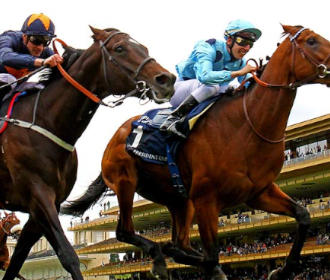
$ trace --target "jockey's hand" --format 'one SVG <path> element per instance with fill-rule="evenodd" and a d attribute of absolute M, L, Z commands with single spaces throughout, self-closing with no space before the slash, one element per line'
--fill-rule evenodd
<path fill-rule="evenodd" d="M 231 74 L 231 78 L 235 78 L 239 76 L 243 76 L 247 74 L 257 70 L 257 67 L 255 66 L 253 66 L 249 64 L 245 65 L 242 69 L 236 71 L 232 71 Z"/>
<path fill-rule="evenodd" d="M 241 70 L 244 76 L 245 75 L 248 73 L 254 72 L 258 69 L 257 68 L 256 66 L 253 66 L 249 64 L 246 65 L 246 66 L 241 69 Z"/>
<path fill-rule="evenodd" d="M 44 60 L 43 65 L 45 65 L 49 67 L 53 67 L 57 65 L 57 64 L 61 64 L 63 62 L 63 58 L 58 54 L 53 54 L 53 55 L 49 57 Z"/>

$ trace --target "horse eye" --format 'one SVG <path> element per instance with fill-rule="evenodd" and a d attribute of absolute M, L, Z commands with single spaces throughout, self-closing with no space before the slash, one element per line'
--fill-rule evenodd
<path fill-rule="evenodd" d="M 115 51 L 119 53 L 123 52 L 124 48 L 121 46 L 119 46 L 115 48 Z"/>
<path fill-rule="evenodd" d="M 311 46 L 314 46 L 316 43 L 317 42 L 315 38 L 310 38 L 307 40 L 307 44 Z"/>

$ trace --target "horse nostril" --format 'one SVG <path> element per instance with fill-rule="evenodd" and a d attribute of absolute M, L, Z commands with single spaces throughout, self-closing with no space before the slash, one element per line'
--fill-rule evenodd
<path fill-rule="evenodd" d="M 176 79 L 176 78 L 173 74 L 169 73 L 162 73 L 164 74 L 157 75 L 155 78 L 156 81 L 159 85 L 169 87 L 169 86 L 173 86 Z"/>

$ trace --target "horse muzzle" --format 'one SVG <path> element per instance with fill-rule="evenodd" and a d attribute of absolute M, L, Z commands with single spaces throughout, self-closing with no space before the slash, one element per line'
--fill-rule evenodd
<path fill-rule="evenodd" d="M 18 239 L 18 238 L 20 235 L 22 230 L 22 226 L 19 224 L 14 226 L 13 226 L 10 231 L 10 234 L 13 238 Z"/>
<path fill-rule="evenodd" d="M 173 95 L 174 93 L 174 85 L 176 78 L 172 73 L 166 72 L 164 72 L 160 74 L 155 76 L 152 82 L 149 83 L 150 89 L 147 95 L 147 96 L 152 99 L 156 101 L 155 102 L 159 104 L 161 103 L 168 102 Z"/>

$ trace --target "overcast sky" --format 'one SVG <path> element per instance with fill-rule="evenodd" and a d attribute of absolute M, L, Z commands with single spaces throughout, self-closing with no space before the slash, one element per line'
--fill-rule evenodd
<path fill-rule="evenodd" d="M 154 0 L 121 0 L 65 1 L 61 0 L 53 1 L 18 1 L 3 1 L 0 22 L 0 32 L 7 30 L 19 30 L 27 16 L 32 13 L 43 13 L 49 16 L 55 24 L 57 36 L 71 46 L 78 48 L 87 48 L 92 44 L 91 33 L 88 25 L 100 28 L 114 27 L 130 34 L 133 38 L 147 46 L 151 55 L 168 70 L 175 73 L 175 64 L 186 58 L 197 40 L 213 38 L 222 39 L 225 27 L 230 20 L 241 18 L 251 21 L 264 33 L 252 50 L 248 53 L 247 57 L 257 58 L 272 54 L 281 38 L 282 29 L 280 24 L 301 25 L 312 29 L 326 38 L 330 40 L 327 1 L 321 0 L 316 2 L 307 0 L 247 1 L 175 0 L 160 1 Z M 108 141 L 120 124 L 130 117 L 142 113 L 147 110 L 159 106 L 153 103 L 141 106 L 135 98 L 125 102 L 121 107 L 113 109 L 103 108 L 99 109 L 85 132 L 76 145 L 79 161 L 78 178 L 72 196 L 77 196 L 100 173 L 100 164 L 103 152 Z M 298 94 L 289 119 L 289 124 L 295 123 L 330 113 L 330 90 L 324 86 L 314 85 L 304 87 L 298 90 Z"/>

